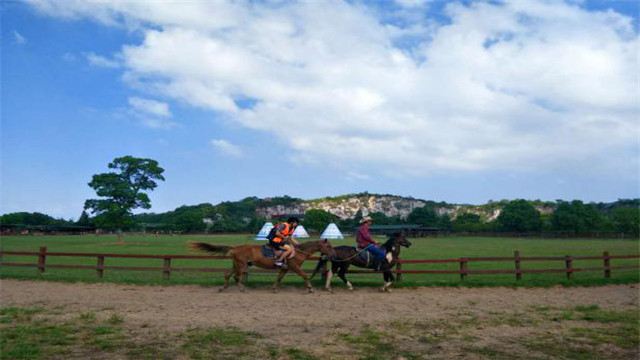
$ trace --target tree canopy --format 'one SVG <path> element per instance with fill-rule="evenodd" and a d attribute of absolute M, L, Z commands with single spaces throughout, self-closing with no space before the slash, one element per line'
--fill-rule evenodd
<path fill-rule="evenodd" d="M 113 171 L 94 175 L 88 185 L 95 190 L 100 198 L 86 200 L 84 208 L 96 215 L 95 220 L 96 225 L 102 228 L 116 229 L 120 230 L 131 226 L 133 222 L 131 210 L 138 208 L 149 209 L 151 205 L 150 197 L 143 191 L 156 189 L 157 185 L 156 181 L 164 181 L 163 173 L 164 169 L 159 166 L 157 161 L 150 159 L 125 156 L 114 159 L 107 167 Z"/>
<path fill-rule="evenodd" d="M 505 205 L 497 220 L 501 230 L 508 231 L 519 232 L 540 231 L 542 224 L 540 214 L 531 203 L 522 199 L 511 201 Z"/>

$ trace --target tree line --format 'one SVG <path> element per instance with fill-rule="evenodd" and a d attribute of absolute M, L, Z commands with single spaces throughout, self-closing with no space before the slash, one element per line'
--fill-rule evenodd
<path fill-rule="evenodd" d="M 33 226 L 95 228 L 118 232 L 127 231 L 174 232 L 185 233 L 256 232 L 268 220 L 257 215 L 256 209 L 279 205 L 288 206 L 298 203 L 303 200 L 287 196 L 262 199 L 250 197 L 234 202 L 225 202 L 215 205 L 208 203 L 191 206 L 181 206 L 172 211 L 158 214 L 152 213 L 133 214 L 133 209 L 151 209 L 151 201 L 146 191 L 151 191 L 157 187 L 159 181 L 164 181 L 163 170 L 155 160 L 125 156 L 114 159 L 107 167 L 112 171 L 94 175 L 88 185 L 96 191 L 98 199 L 88 199 L 80 216 L 77 221 L 54 218 L 45 214 L 21 212 L 0 215 L 0 225 L 5 229 L 10 226 L 35 227 Z M 533 205 L 539 203 L 521 199 L 496 203 L 490 203 L 490 207 L 501 208 L 499 216 L 489 221 L 473 211 L 463 211 L 452 218 L 449 213 L 440 211 L 447 204 L 429 202 L 423 207 L 416 208 L 405 218 L 390 216 L 377 212 L 368 214 L 376 225 L 393 225 L 414 224 L 443 231 L 480 233 L 499 232 L 525 233 L 547 231 L 574 233 L 612 232 L 623 233 L 638 237 L 640 232 L 640 199 L 622 200 L 612 203 L 584 203 L 578 200 L 549 203 L 543 204 L 555 208 L 550 214 L 541 214 Z M 311 209 L 304 214 L 303 225 L 310 231 L 322 231 L 327 224 L 333 222 L 347 231 L 356 227 L 363 216 L 361 210 L 351 219 L 341 219 L 325 210 Z"/>

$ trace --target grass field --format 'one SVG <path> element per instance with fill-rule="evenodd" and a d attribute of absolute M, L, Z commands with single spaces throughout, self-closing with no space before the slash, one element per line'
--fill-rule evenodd
<path fill-rule="evenodd" d="M 514 250 L 519 250 L 522 256 L 601 255 L 603 251 L 609 251 L 611 255 L 639 254 L 639 240 L 495 238 L 452 237 L 410 239 L 414 245 L 409 249 L 402 249 L 401 257 L 405 259 L 428 259 L 493 256 L 513 256 Z M 0 238 L 0 247 L 5 251 L 37 251 L 40 246 L 46 246 L 49 251 L 68 252 L 94 252 L 136 254 L 200 254 L 189 249 L 187 245 L 191 240 L 233 245 L 256 242 L 248 235 L 173 236 L 125 235 L 125 244 L 118 244 L 115 236 L 4 236 Z M 637 270 L 613 270 L 611 279 L 605 279 L 600 271 L 575 273 L 572 280 L 567 280 L 564 273 L 524 274 L 522 280 L 516 281 L 513 275 L 470 275 L 462 282 L 459 275 L 435 274 L 405 274 L 402 282 L 396 286 L 514 286 L 591 285 L 638 282 L 640 277 Z M 185 284 L 218 285 L 222 283 L 222 273 L 173 272 L 169 281 L 163 280 L 161 272 L 106 270 L 102 280 L 97 278 L 95 271 L 74 269 L 49 269 L 42 275 L 34 268 L 0 267 L 0 277 L 10 278 L 97 282 L 101 281 L 142 284 Z M 208 267 L 226 267 L 230 265 L 229 260 L 174 260 L 171 266 Z M 153 266 L 162 266 L 162 259 L 116 259 L 108 258 L 104 265 Z M 96 258 L 47 257 L 47 264 L 74 264 L 95 265 Z M 469 264 L 469 270 L 490 269 L 513 269 L 513 262 L 476 262 Z M 354 285 L 380 285 L 381 275 L 352 275 L 350 277 Z M 545 268 L 564 268 L 564 261 L 546 261 L 542 262 L 522 262 L 522 269 Z M 458 269 L 458 263 L 444 264 L 405 264 L 403 269 Z M 249 277 L 249 286 L 260 286 L 271 284 L 274 279 L 273 274 L 254 274 Z M 5 255 L 1 261 L 36 263 L 36 257 Z M 573 267 L 602 267 L 602 260 L 575 260 Z M 613 259 L 611 265 L 638 265 L 638 259 Z M 288 275 L 284 284 L 302 284 L 297 275 Z M 352 238 L 331 242 L 335 245 L 353 244 Z M 316 262 L 309 262 L 304 266 L 308 269 L 312 269 Z M 335 280 L 334 286 L 341 286 L 341 281 Z M 314 279 L 316 287 L 321 281 Z"/>

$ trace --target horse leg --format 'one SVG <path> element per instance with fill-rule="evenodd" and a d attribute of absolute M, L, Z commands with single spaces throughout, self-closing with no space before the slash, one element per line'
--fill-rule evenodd
<path fill-rule="evenodd" d="M 351 282 L 347 280 L 346 276 L 346 272 L 348 268 L 348 265 L 341 265 L 338 270 L 338 275 L 343 281 L 347 286 L 349 290 L 353 291 L 353 287 Z"/>
<path fill-rule="evenodd" d="M 381 289 L 382 292 L 391 292 L 390 287 L 393 283 L 393 279 L 394 279 L 393 275 L 390 269 L 386 268 L 388 269 L 385 269 L 383 274 L 384 280 L 384 284 L 382 288 Z"/>
<path fill-rule="evenodd" d="M 325 288 L 327 291 L 332 292 L 331 284 L 331 280 L 334 272 L 333 269 L 335 266 L 332 262 L 332 266 L 328 271 L 326 275 L 326 279 Z"/>
<path fill-rule="evenodd" d="M 244 274 L 247 273 L 247 266 L 246 264 L 242 264 L 238 266 L 236 266 L 235 278 L 237 286 L 238 286 L 240 291 L 243 292 L 246 290 L 245 286 L 243 283 L 244 278 Z"/>
<path fill-rule="evenodd" d="M 313 293 L 313 289 L 308 277 L 304 271 L 302 270 L 298 264 L 291 264 L 290 267 L 293 271 L 301 277 L 302 277 L 305 283 L 305 287 L 307 288 L 309 293 Z"/>
<path fill-rule="evenodd" d="M 288 270 L 286 269 L 280 269 L 276 280 L 273 286 L 273 291 L 274 293 L 278 292 L 281 282 L 282 278 L 284 277 Z"/>
<path fill-rule="evenodd" d="M 224 282 L 223 287 L 219 289 L 219 292 L 221 292 L 225 290 L 229 287 L 229 282 L 230 278 L 236 271 L 236 264 L 234 260 L 232 269 L 224 273 Z M 237 282 L 237 277 L 236 279 L 236 284 Z"/>

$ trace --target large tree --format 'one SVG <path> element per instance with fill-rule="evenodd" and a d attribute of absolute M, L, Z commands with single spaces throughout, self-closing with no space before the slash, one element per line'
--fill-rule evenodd
<path fill-rule="evenodd" d="M 320 209 L 311 209 L 306 211 L 304 217 L 303 224 L 308 230 L 320 232 L 330 223 L 338 221 L 339 218 L 335 215 L 324 210 Z"/>
<path fill-rule="evenodd" d="M 92 199 L 86 200 L 84 208 L 89 210 L 96 215 L 95 220 L 96 227 L 117 230 L 121 241 L 121 230 L 129 227 L 133 224 L 132 210 L 137 208 L 150 209 L 151 201 L 145 191 L 155 189 L 157 185 L 156 181 L 164 181 L 163 173 L 164 169 L 159 166 L 156 160 L 125 156 L 114 159 L 107 167 L 114 171 L 94 175 L 88 185 L 95 190 L 100 199 Z"/>
<path fill-rule="evenodd" d="M 497 219 L 497 221 L 501 229 L 505 231 L 521 232 L 540 231 L 542 224 L 540 214 L 530 202 L 522 199 L 514 200 L 505 205 Z"/>
<path fill-rule="evenodd" d="M 416 208 L 409 214 L 407 218 L 407 222 L 417 224 L 428 227 L 438 227 L 440 224 L 440 220 L 437 214 L 434 209 L 430 206 L 427 205 L 422 207 Z"/>

